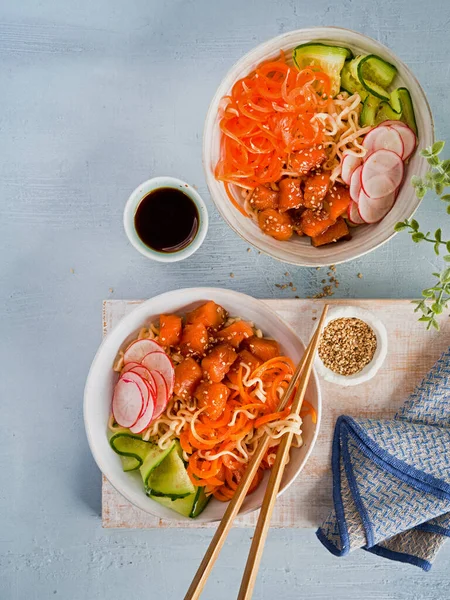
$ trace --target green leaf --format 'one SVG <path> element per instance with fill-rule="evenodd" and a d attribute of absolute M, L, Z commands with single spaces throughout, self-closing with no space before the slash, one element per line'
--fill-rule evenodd
<path fill-rule="evenodd" d="M 436 303 L 432 304 L 431 309 L 434 313 L 438 315 L 442 313 L 443 309 L 441 305 L 439 303 L 435 302 Z"/>
<path fill-rule="evenodd" d="M 450 194 L 445 194 L 441 196 L 441 200 L 445 201 L 446 202 L 450 202 Z"/>
<path fill-rule="evenodd" d="M 445 255 L 443 258 L 444 261 L 446 262 L 450 262 L 450 253 L 449 255 Z"/>
<path fill-rule="evenodd" d="M 394 226 L 394 230 L 397 232 L 403 231 L 404 230 L 410 226 L 407 223 L 403 222 L 399 222 Z"/>
<path fill-rule="evenodd" d="M 450 282 L 450 267 L 445 268 L 440 275 L 440 281 L 445 284 Z"/>
<path fill-rule="evenodd" d="M 432 155 L 431 150 L 430 148 L 426 148 L 421 150 L 420 153 L 421 156 L 427 158 L 431 156 Z"/>
<path fill-rule="evenodd" d="M 418 243 L 424 239 L 425 237 L 423 233 L 419 232 L 416 232 L 412 234 L 412 238 L 413 242 Z"/>
<path fill-rule="evenodd" d="M 449 215 L 450 213 L 450 205 L 446 207 L 448 208 L 446 210 Z"/>
<path fill-rule="evenodd" d="M 434 143 L 431 148 L 431 152 L 435 155 L 440 153 L 443 149 L 445 145 L 445 142 L 443 141 L 438 141 Z"/>
<path fill-rule="evenodd" d="M 439 165 L 440 162 L 438 157 L 436 156 L 432 156 L 428 158 L 427 161 L 430 165 L 434 167 L 438 165 Z"/>
<path fill-rule="evenodd" d="M 450 242 L 449 240 L 446 244 L 446 249 L 450 254 Z"/>
<path fill-rule="evenodd" d="M 446 173 L 450 173 L 450 159 L 446 159 L 441 163 L 441 167 Z"/>
<path fill-rule="evenodd" d="M 435 233 L 435 238 L 437 241 L 441 241 L 442 237 L 442 233 L 441 228 L 438 228 Z"/>
<path fill-rule="evenodd" d="M 427 189 L 423 186 L 420 186 L 416 188 L 416 195 L 419 199 L 423 199 L 426 194 Z"/>
<path fill-rule="evenodd" d="M 413 231 L 418 231 L 419 227 L 419 223 L 414 219 L 412 219 L 409 223 L 409 225 Z"/>
<path fill-rule="evenodd" d="M 435 190 L 436 194 L 440 196 L 443 192 L 444 191 L 444 187 L 443 183 L 441 183 L 437 182 L 435 185 Z"/>
<path fill-rule="evenodd" d="M 443 173 L 437 172 L 433 174 L 432 178 L 435 183 L 442 183 L 446 180 L 446 176 L 445 173 Z"/>
<path fill-rule="evenodd" d="M 439 255 L 440 249 L 440 244 L 438 243 L 437 242 L 434 246 L 434 251 L 436 255 Z"/>
<path fill-rule="evenodd" d="M 434 291 L 430 288 L 429 288 L 422 291 L 422 294 L 425 298 L 429 298 L 434 297 Z"/>
<path fill-rule="evenodd" d="M 413 187 L 417 187 L 422 184 L 422 179 L 419 177 L 415 175 L 411 177 L 411 183 Z"/>
<path fill-rule="evenodd" d="M 430 322 L 433 327 L 434 327 L 438 332 L 440 328 L 438 322 L 434 319 L 433 318 Z"/>
<path fill-rule="evenodd" d="M 421 316 L 418 320 L 418 321 L 423 322 L 427 322 L 431 320 L 431 317 L 429 317 L 425 315 Z"/>

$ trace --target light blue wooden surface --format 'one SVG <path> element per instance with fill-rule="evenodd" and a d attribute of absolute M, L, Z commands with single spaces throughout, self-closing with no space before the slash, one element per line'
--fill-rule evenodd
<path fill-rule="evenodd" d="M 212 534 L 200 531 L 103 531 L 100 520 L 100 474 L 89 453 L 83 429 L 82 398 L 85 377 L 101 336 L 101 302 L 103 298 L 143 298 L 181 286 L 212 285 L 228 287 L 264 298 L 312 295 L 321 289 L 322 272 L 284 266 L 251 250 L 221 221 L 207 194 L 201 164 L 201 140 L 204 115 L 216 87 L 230 65 L 254 45 L 280 33 L 303 26 L 336 25 L 358 30 L 390 46 L 416 73 L 428 94 L 437 125 L 437 136 L 449 139 L 449 42 L 450 6 L 447 0 L 296 1 L 274 0 L 185 1 L 131 0 L 21 0 L 0 2 L 0 327 L 2 448 L 0 458 L 0 600 L 44 600 L 55 597 L 70 600 L 117 600 L 152 597 L 169 600 L 182 598 Z M 443 551 L 429 574 L 358 551 L 345 559 L 335 559 L 322 548 L 311 531 L 276 530 L 270 533 L 254 598 L 263 599 L 442 599 L 450 597 L 450 545 Z M 149 175 L 172 174 L 197 185 L 207 202 L 211 217 L 209 236 L 201 251 L 188 261 L 168 267 L 147 261 L 127 243 L 121 221 L 123 205 L 131 190 Z M 338 297 L 414 297 L 430 282 L 430 274 L 439 262 L 430 248 L 413 246 L 406 235 L 399 235 L 387 245 L 363 259 L 338 267 Z M 204 595 L 205 599 L 228 600 L 235 597 L 252 531 L 233 531 Z M 447 219 L 444 211 L 431 197 L 424 202 L 417 215 L 423 225 L 433 229 Z M 274 284 L 292 280 L 298 291 L 280 291 Z"/>

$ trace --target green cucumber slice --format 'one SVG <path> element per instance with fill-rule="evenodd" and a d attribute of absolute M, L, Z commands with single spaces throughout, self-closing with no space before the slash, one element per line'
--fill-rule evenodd
<path fill-rule="evenodd" d="M 363 107 L 361 112 L 360 119 L 361 126 L 365 127 L 374 125 L 377 113 L 378 108 L 380 104 L 380 100 L 374 96 L 369 93 L 363 103 Z"/>
<path fill-rule="evenodd" d="M 169 453 L 165 458 L 150 474 L 146 481 L 146 486 L 148 494 L 154 496 L 165 496 L 173 499 L 182 498 L 195 493 L 195 488 L 188 475 L 182 459 L 177 451 Z"/>
<path fill-rule="evenodd" d="M 175 441 L 167 449 L 161 450 L 156 444 L 151 444 L 151 448 L 148 452 L 142 465 L 140 468 L 140 470 L 144 485 L 147 489 L 149 486 L 149 479 L 153 473 L 162 463 L 166 459 L 172 454 L 175 447 Z"/>
<path fill-rule="evenodd" d="M 339 93 L 341 83 L 340 76 L 343 67 L 346 60 L 352 58 L 353 54 L 348 48 L 337 46 L 333 46 L 322 43 L 315 42 L 302 44 L 296 47 L 293 52 L 293 60 L 299 71 L 308 66 L 316 66 L 321 68 L 331 78 L 331 94 L 333 97 Z"/>
<path fill-rule="evenodd" d="M 388 102 L 382 101 L 379 105 L 375 118 L 374 124 L 377 125 L 385 121 L 392 120 L 400 120 L 402 115 L 401 111 L 397 112 Z"/>
<path fill-rule="evenodd" d="M 351 95 L 355 93 L 358 93 L 363 101 L 367 97 L 368 93 L 365 89 L 353 75 L 352 71 L 350 66 L 352 61 L 350 63 L 346 63 L 343 68 L 341 74 L 341 88 L 346 91 Z"/>
<path fill-rule="evenodd" d="M 205 494 L 203 487 L 198 487 L 195 493 L 189 495 L 183 498 L 180 498 L 173 500 L 167 497 L 148 494 L 150 498 L 162 505 L 173 510 L 181 515 L 192 518 L 196 518 L 203 511 L 210 499 L 210 497 Z"/>
<path fill-rule="evenodd" d="M 400 107 L 401 115 L 401 120 L 405 123 L 418 135 L 418 130 L 411 96 L 407 88 L 402 87 L 393 91 L 391 95 L 391 106 L 397 111 Z"/>
<path fill-rule="evenodd" d="M 370 54 L 362 57 L 357 66 L 358 78 L 364 86 L 364 82 L 370 82 L 385 90 L 391 85 L 397 73 L 397 68 L 376 55 Z"/>
<path fill-rule="evenodd" d="M 203 487 L 198 487 L 195 496 L 191 512 L 189 515 L 190 518 L 196 518 L 204 509 L 210 500 L 212 496 L 207 496 L 205 492 Z"/>
<path fill-rule="evenodd" d="M 114 451 L 121 456 L 124 471 L 130 471 L 138 469 L 142 464 L 153 444 L 144 441 L 138 436 L 123 432 L 114 434 L 110 439 L 109 442 Z"/>

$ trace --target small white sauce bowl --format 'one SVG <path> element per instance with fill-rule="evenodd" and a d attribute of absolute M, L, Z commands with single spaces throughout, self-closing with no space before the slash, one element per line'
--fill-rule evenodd
<path fill-rule="evenodd" d="M 346 376 L 338 374 L 326 367 L 320 358 L 318 353 L 315 360 L 315 365 L 318 372 L 326 381 L 345 387 L 359 385 L 368 381 L 375 376 L 385 360 L 388 349 L 388 336 L 385 325 L 374 315 L 370 311 L 354 306 L 337 306 L 329 311 L 324 323 L 324 330 L 331 321 L 342 318 L 354 318 L 359 319 L 371 327 L 377 339 L 377 348 L 371 361 L 362 370 L 355 374 Z"/>
<path fill-rule="evenodd" d="M 208 215 L 206 206 L 201 197 L 195 189 L 187 183 L 179 179 L 166 176 L 162 176 L 153 178 L 142 183 L 131 194 L 125 206 L 123 220 L 125 231 L 128 238 L 131 243 L 140 253 L 148 258 L 161 262 L 168 263 L 176 262 L 186 259 L 198 250 L 205 239 L 208 228 Z M 183 248 L 174 252 L 160 252 L 147 246 L 141 239 L 137 233 L 135 225 L 135 216 L 137 208 L 144 197 L 154 190 L 161 188 L 171 188 L 180 190 L 192 200 L 197 208 L 199 219 L 198 229 L 193 240 Z"/>

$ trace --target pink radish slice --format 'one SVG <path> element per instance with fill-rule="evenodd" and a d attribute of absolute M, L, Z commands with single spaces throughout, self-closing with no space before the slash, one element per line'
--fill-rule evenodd
<path fill-rule="evenodd" d="M 161 372 L 154 370 L 152 374 L 155 380 L 157 391 L 155 402 L 155 406 L 153 415 L 153 419 L 158 418 L 164 411 L 168 403 L 170 396 L 169 396 L 165 378 Z"/>
<path fill-rule="evenodd" d="M 121 375 L 131 370 L 136 367 L 141 366 L 140 363 L 135 362 L 132 362 L 125 364 L 123 368 L 122 367 Z"/>
<path fill-rule="evenodd" d="M 133 381 L 128 381 L 120 378 L 115 387 L 112 402 L 112 410 L 115 421 L 123 427 L 131 427 L 136 423 L 140 416 L 144 402 L 142 394 L 138 385 Z"/>
<path fill-rule="evenodd" d="M 402 158 L 405 162 L 413 153 L 417 145 L 417 138 L 415 133 L 409 126 L 404 123 L 400 121 L 389 121 L 389 126 L 396 130 L 402 138 L 404 149 Z"/>
<path fill-rule="evenodd" d="M 403 158 L 404 148 L 402 138 L 397 130 L 383 124 L 382 124 L 369 132 L 365 137 L 362 144 L 367 150 L 366 158 L 376 151 L 384 149 L 394 152 L 401 158 Z"/>
<path fill-rule="evenodd" d="M 153 378 L 150 371 L 142 365 L 140 364 L 130 370 L 134 373 L 138 373 L 137 374 L 144 379 L 154 393 L 156 392 L 156 386 Z"/>
<path fill-rule="evenodd" d="M 363 221 L 369 224 L 377 223 L 386 216 L 391 209 L 395 202 L 396 196 L 395 192 L 394 192 L 382 199 L 376 199 L 368 197 L 362 190 L 357 208 L 360 216 Z"/>
<path fill-rule="evenodd" d="M 400 157 L 391 150 L 382 149 L 372 153 L 365 161 L 362 168 L 361 177 L 362 188 L 367 196 L 374 198 L 379 198 L 387 196 L 394 192 L 402 182 L 404 171 L 404 166 Z"/>
<path fill-rule="evenodd" d="M 361 157 L 356 156 L 349 154 L 345 154 L 342 161 L 341 168 L 341 177 L 344 182 L 348 185 L 350 185 L 352 175 L 357 168 L 361 165 L 362 161 Z"/>
<path fill-rule="evenodd" d="M 350 196 L 354 202 L 358 202 L 361 189 L 361 179 L 362 165 L 355 169 L 351 177 L 349 190 Z"/>
<path fill-rule="evenodd" d="M 145 356 L 141 363 L 150 371 L 159 371 L 166 383 L 168 396 L 169 398 L 173 395 L 174 381 L 175 377 L 173 364 L 169 357 L 163 352 L 154 352 Z"/>
<path fill-rule="evenodd" d="M 135 424 L 131 428 L 130 426 L 130 431 L 135 434 L 142 433 L 150 424 L 153 418 L 155 406 L 155 401 L 156 395 L 152 394 L 149 398 L 148 404 L 146 409 Z"/>
<path fill-rule="evenodd" d="M 347 212 L 348 218 L 351 223 L 355 225 L 360 225 L 365 223 L 365 222 L 361 217 L 358 210 L 358 204 L 353 201 L 351 201 L 348 207 Z"/>
<path fill-rule="evenodd" d="M 139 418 L 140 418 L 146 409 L 151 391 L 145 380 L 139 375 L 130 371 L 119 378 L 125 380 L 123 381 L 133 382 L 138 386 L 141 392 L 143 400 L 143 404 Z"/>
<path fill-rule="evenodd" d="M 162 347 L 158 343 L 153 340 L 147 339 L 143 339 L 135 341 L 130 344 L 125 352 L 124 357 L 124 363 L 126 364 L 130 362 L 140 363 L 144 357 L 146 355 L 152 352 L 159 351 L 163 351 Z"/>

